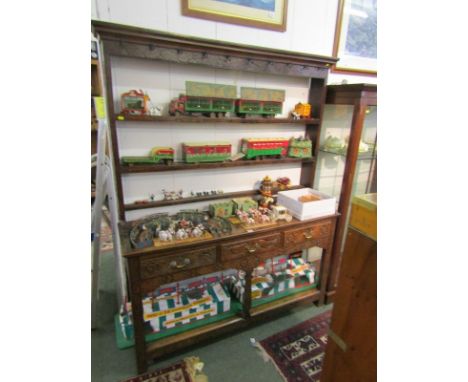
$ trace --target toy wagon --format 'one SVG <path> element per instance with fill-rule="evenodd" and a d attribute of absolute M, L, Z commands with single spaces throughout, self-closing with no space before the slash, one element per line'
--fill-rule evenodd
<path fill-rule="evenodd" d="M 183 158 L 186 163 L 213 162 L 223 162 L 231 157 L 231 144 L 226 142 L 200 142 L 196 143 L 182 143 L 183 153 Z"/>

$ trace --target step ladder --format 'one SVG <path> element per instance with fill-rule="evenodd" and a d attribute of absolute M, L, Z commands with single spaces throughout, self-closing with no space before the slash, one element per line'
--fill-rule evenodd
<path fill-rule="evenodd" d="M 97 145 L 97 154 L 92 155 L 91 160 L 91 165 L 96 167 L 96 178 L 95 199 L 92 208 L 91 231 L 91 257 L 92 265 L 91 306 L 91 328 L 96 329 L 96 310 L 99 297 L 99 283 L 101 256 L 101 227 L 103 215 L 103 209 L 107 199 L 107 205 L 110 215 L 110 226 L 112 230 L 113 244 L 113 250 L 115 261 L 115 268 L 117 292 L 117 298 L 118 310 L 128 299 L 125 269 L 121 251 L 120 239 L 118 221 L 118 211 L 113 164 L 110 158 L 106 154 L 107 143 L 111 143 L 105 104 L 104 97 L 94 97 L 94 103 L 98 122 Z"/>

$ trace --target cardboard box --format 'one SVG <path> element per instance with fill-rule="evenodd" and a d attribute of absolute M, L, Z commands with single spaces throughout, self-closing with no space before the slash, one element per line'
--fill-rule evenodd
<path fill-rule="evenodd" d="M 278 192 L 277 203 L 287 208 L 296 219 L 302 220 L 335 214 L 336 210 L 336 198 L 310 188 L 302 188 L 304 189 L 291 190 Z M 320 200 L 302 203 L 298 199 L 301 195 L 313 194 L 319 196 Z"/>
<path fill-rule="evenodd" d="M 253 300 L 275 295 L 289 289 L 299 288 L 308 285 L 314 285 L 316 282 L 316 273 L 314 267 L 310 265 L 301 258 L 287 259 L 287 268 L 283 270 L 259 276 L 252 277 L 251 288 L 251 299 Z M 239 301 L 243 302 L 245 287 L 245 280 L 237 277 L 233 276 L 231 280 L 230 291 Z"/>
<path fill-rule="evenodd" d="M 349 225 L 355 228 L 375 240 L 377 240 L 377 196 L 376 192 L 371 194 L 366 194 L 354 196 L 351 203 L 351 211 Z"/>
<path fill-rule="evenodd" d="M 144 321 L 148 322 L 154 333 L 159 331 L 190 323 L 194 321 L 225 312 L 230 311 L 230 296 L 218 281 L 207 286 L 198 298 L 192 298 L 186 293 L 173 294 L 160 296 L 162 298 L 145 298 L 143 301 L 143 313 Z M 133 333 L 131 309 L 131 305 L 127 304 L 127 315 L 121 315 L 120 320 L 122 331 L 125 338 L 131 337 Z"/>

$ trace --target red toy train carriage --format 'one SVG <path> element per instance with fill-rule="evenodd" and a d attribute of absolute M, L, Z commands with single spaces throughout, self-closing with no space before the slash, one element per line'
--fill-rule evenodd
<path fill-rule="evenodd" d="M 182 143 L 183 151 L 183 156 L 186 163 L 211 162 L 221 162 L 230 158 L 231 156 L 231 144 L 227 142 L 215 142 L 207 143 L 200 142 L 196 143 Z"/>
<path fill-rule="evenodd" d="M 286 156 L 289 144 L 289 140 L 285 138 L 246 138 L 242 140 L 242 145 L 241 150 L 245 155 L 246 160 L 247 159 L 269 157 L 274 157 L 281 158 Z"/>

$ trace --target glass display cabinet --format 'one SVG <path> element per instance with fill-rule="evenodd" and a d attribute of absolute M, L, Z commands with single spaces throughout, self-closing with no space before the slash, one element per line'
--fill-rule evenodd
<path fill-rule="evenodd" d="M 337 223 L 336 238 L 332 258 L 332 264 L 327 289 L 327 302 L 332 301 L 335 292 L 348 223 L 352 196 L 361 194 L 377 192 L 377 85 L 369 84 L 346 84 L 344 85 L 331 85 L 327 86 L 326 104 L 324 108 L 317 163 L 317 170 L 314 188 L 337 198 L 338 211 L 341 215 Z"/>

